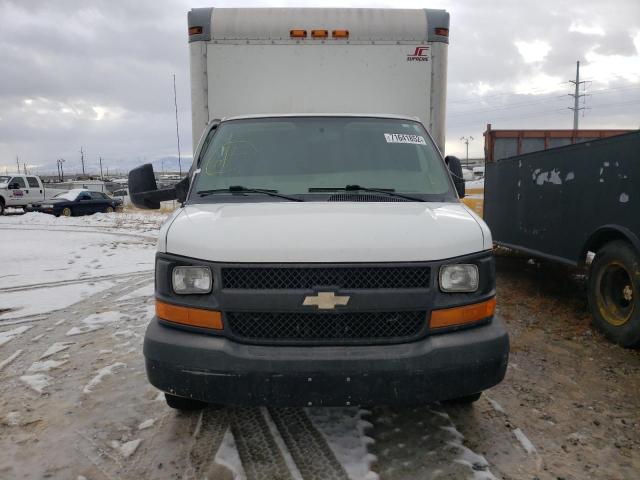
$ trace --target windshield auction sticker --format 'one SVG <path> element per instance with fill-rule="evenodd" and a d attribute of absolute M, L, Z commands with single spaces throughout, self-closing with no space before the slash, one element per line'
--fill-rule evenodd
<path fill-rule="evenodd" d="M 404 134 L 390 133 L 385 133 L 384 135 L 387 143 L 395 143 L 412 144 L 427 145 L 424 137 L 417 135 Z"/>

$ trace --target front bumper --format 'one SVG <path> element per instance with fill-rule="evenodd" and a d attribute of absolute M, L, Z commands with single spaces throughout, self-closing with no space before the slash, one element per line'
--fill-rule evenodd
<path fill-rule="evenodd" d="M 415 342 L 392 345 L 358 346 L 262 346 L 237 343 L 226 338 L 191 332 L 163 325 L 155 317 L 147 328 L 144 342 L 147 376 L 156 388 L 175 395 L 224 405 L 313 406 L 378 405 L 414 405 L 455 398 L 479 392 L 498 384 L 504 377 L 508 360 L 509 340 L 503 323 L 497 318 L 484 325 L 454 332 L 432 335 Z"/>

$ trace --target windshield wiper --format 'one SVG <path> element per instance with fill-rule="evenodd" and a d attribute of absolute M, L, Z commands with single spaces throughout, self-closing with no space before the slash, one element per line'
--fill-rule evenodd
<path fill-rule="evenodd" d="M 196 192 L 201 197 L 219 193 L 257 193 L 285 199 L 291 201 L 299 202 L 303 202 L 304 200 L 294 197 L 281 194 L 278 193 L 277 190 L 273 190 L 254 188 L 250 188 L 238 185 L 234 185 L 227 188 L 220 189 L 202 190 Z"/>
<path fill-rule="evenodd" d="M 327 187 L 309 188 L 309 192 L 320 192 L 343 191 L 361 191 L 378 193 L 383 194 L 394 197 L 407 199 L 407 200 L 419 202 L 423 202 L 427 201 L 421 198 L 403 194 L 399 193 L 396 193 L 394 189 L 386 189 L 370 188 L 357 185 L 347 185 L 344 187 Z"/>

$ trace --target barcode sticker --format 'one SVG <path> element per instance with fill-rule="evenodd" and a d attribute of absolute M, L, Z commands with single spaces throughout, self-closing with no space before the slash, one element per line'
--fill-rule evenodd
<path fill-rule="evenodd" d="M 427 145 L 424 137 L 417 135 L 404 134 L 390 133 L 385 133 L 384 135 L 387 143 L 395 143 L 410 144 Z"/>

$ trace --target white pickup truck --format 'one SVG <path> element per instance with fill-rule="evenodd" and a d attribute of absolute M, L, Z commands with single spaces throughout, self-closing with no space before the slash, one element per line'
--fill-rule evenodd
<path fill-rule="evenodd" d="M 0 175 L 0 215 L 4 214 L 6 208 L 24 208 L 32 204 L 42 202 L 45 198 L 45 188 L 40 178 L 34 175 L 17 174 L 13 175 Z"/>

